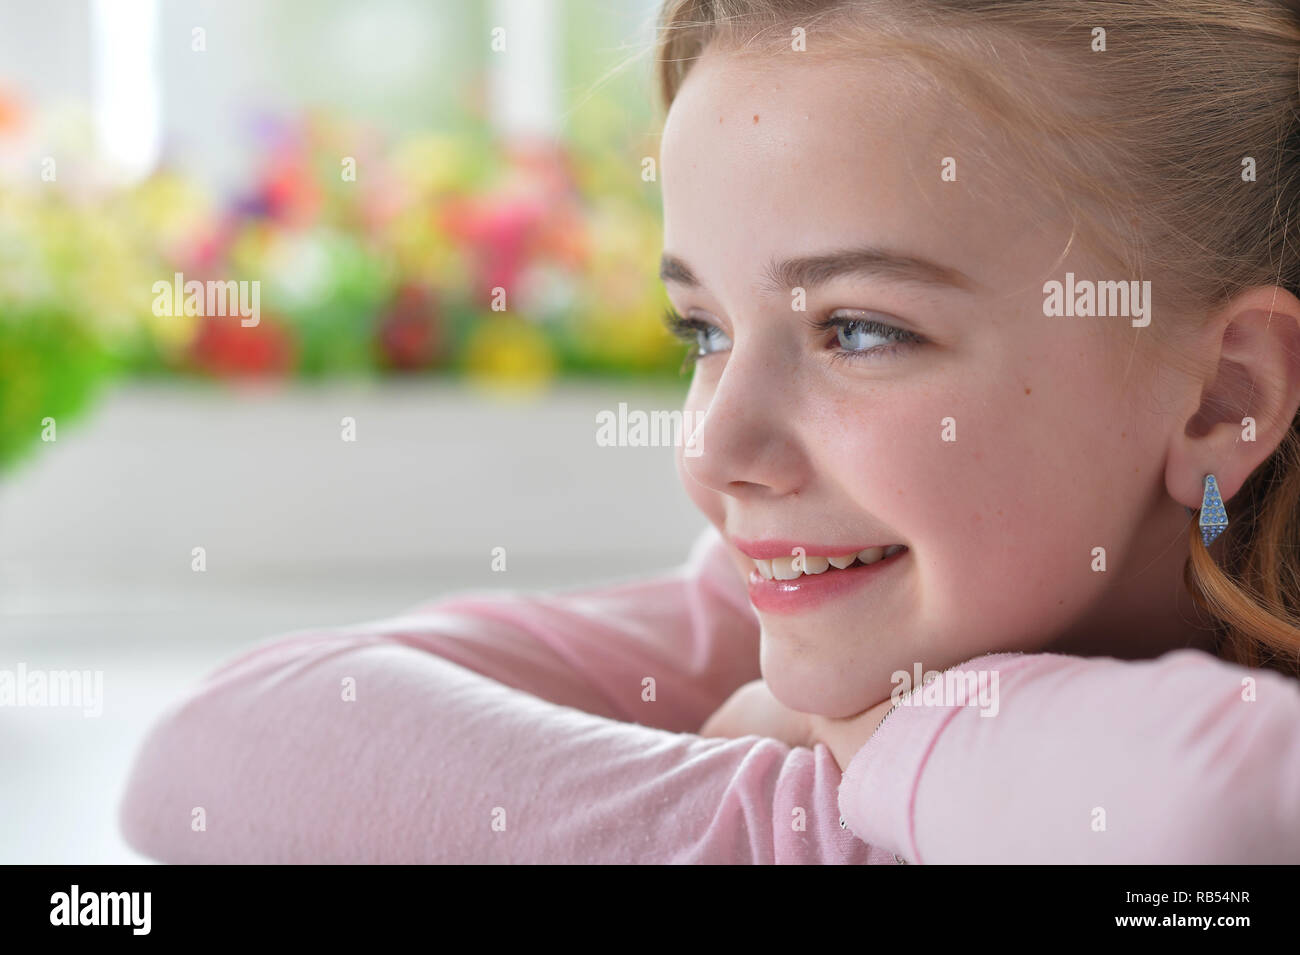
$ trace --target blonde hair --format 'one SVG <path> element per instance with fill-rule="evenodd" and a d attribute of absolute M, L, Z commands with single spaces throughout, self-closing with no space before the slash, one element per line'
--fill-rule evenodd
<path fill-rule="evenodd" d="M 665 0 L 658 21 L 656 81 L 664 110 L 671 105 L 693 63 L 711 46 L 761 56 L 791 55 L 794 37 L 829 55 L 902 55 L 1021 144 L 1018 155 L 1028 180 L 1051 190 L 1073 217 L 1076 235 L 1101 259 L 1116 262 L 1131 275 L 1160 274 L 1163 312 L 1178 319 L 1141 330 L 1146 338 L 1173 346 L 1237 293 L 1255 286 L 1275 286 L 1300 293 L 1300 0 L 734 0 Z M 1227 503 L 1230 525 L 1212 546 L 1222 555 L 1218 562 L 1202 544 L 1195 520 L 1189 524 L 1185 584 L 1216 630 L 1215 651 L 1225 660 L 1300 676 L 1300 423 L 1297 414 L 1283 440 Z M 1193 370 L 1189 357 L 1170 346 L 1159 360 Z M 1092 52 L 1097 27 L 1105 31 L 1105 53 Z M 1243 175 L 1247 156 L 1253 158 L 1255 181 Z"/>

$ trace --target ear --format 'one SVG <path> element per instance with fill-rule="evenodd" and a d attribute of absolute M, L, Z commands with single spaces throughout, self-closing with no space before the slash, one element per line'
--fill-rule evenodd
<path fill-rule="evenodd" d="M 1212 314 L 1195 346 L 1203 372 L 1195 382 L 1186 407 L 1178 410 L 1184 425 L 1173 438 L 1166 466 L 1166 487 L 1172 497 L 1187 507 L 1200 508 L 1204 475 L 1213 473 L 1225 503 L 1238 492 L 1253 471 L 1271 455 L 1290 429 L 1300 404 L 1300 299 L 1278 286 L 1248 288 Z"/>

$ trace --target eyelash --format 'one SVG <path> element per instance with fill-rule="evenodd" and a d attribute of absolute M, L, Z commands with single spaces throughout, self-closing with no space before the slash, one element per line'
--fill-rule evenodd
<path fill-rule="evenodd" d="M 843 328 L 847 330 L 857 328 L 890 340 L 890 344 L 874 346 L 863 350 L 838 350 L 831 355 L 832 360 L 861 360 L 869 357 L 873 360 L 891 355 L 908 346 L 923 343 L 925 339 L 913 332 L 873 320 L 857 318 L 839 318 L 830 316 L 820 319 L 810 319 L 806 324 L 816 331 L 823 332 Z M 698 346 L 697 334 L 716 327 L 699 319 L 683 317 L 671 307 L 665 310 L 664 321 L 671 334 L 690 345 Z M 687 353 L 680 370 L 682 374 L 702 356 L 697 350 L 693 349 Z"/>

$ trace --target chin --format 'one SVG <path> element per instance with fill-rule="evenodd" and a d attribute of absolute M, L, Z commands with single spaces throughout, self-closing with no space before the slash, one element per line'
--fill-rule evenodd
<path fill-rule="evenodd" d="M 761 672 L 770 691 L 782 704 L 797 711 L 832 718 L 839 718 L 857 715 L 879 701 L 867 699 L 860 686 L 851 685 L 843 679 L 848 667 L 833 661 L 809 660 L 800 649 L 789 653 L 782 647 L 773 648 L 771 639 L 764 634 L 761 655 Z"/>

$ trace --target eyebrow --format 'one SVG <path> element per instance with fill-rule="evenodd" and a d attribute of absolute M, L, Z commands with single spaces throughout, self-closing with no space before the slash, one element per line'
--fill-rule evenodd
<path fill-rule="evenodd" d="M 960 270 L 919 257 L 873 246 L 862 246 L 777 261 L 774 257 L 765 268 L 761 289 L 774 295 L 798 287 L 808 289 L 824 284 L 840 276 L 876 276 L 913 284 L 952 288 L 974 291 L 981 285 Z M 663 253 L 660 266 L 660 279 L 694 289 L 701 288 L 703 284 L 684 261 L 671 253 Z"/>

